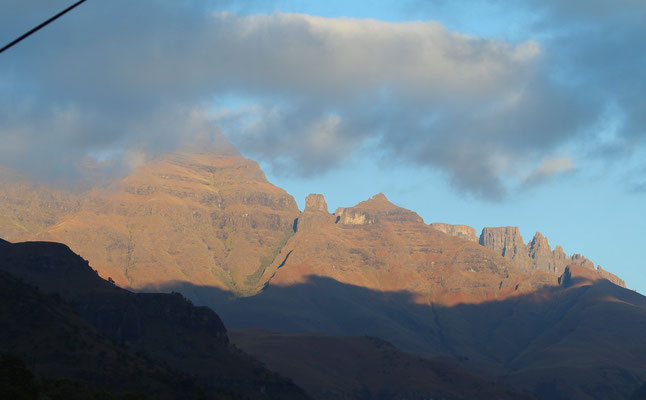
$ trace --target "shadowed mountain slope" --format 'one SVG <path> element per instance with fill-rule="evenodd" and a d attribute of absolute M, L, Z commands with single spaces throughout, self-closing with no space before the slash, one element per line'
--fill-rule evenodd
<path fill-rule="evenodd" d="M 295 399 L 307 398 L 303 392 L 290 382 L 269 371 L 229 344 L 225 328 L 220 319 L 212 310 L 205 307 L 196 307 L 179 294 L 136 294 L 120 288 L 102 279 L 89 267 L 87 262 L 61 244 L 36 242 L 12 244 L 3 241 L 0 245 L 0 269 L 37 287 L 45 293 L 57 294 L 72 305 L 76 311 L 97 330 L 111 339 L 192 376 L 216 394 L 228 393 L 235 397 Z"/>
<path fill-rule="evenodd" d="M 497 385 L 472 375 L 438 359 L 424 359 L 401 351 L 389 343 L 374 337 L 344 337 L 316 334 L 290 334 L 257 330 L 231 331 L 232 341 L 283 375 L 292 377 L 298 385 L 304 388 L 316 399 L 427 399 L 431 398 L 454 399 L 529 399 L 532 397 L 512 390 L 502 385 Z"/>
<path fill-rule="evenodd" d="M 413 293 L 402 291 L 390 292 L 373 290 L 341 283 L 330 278 L 310 276 L 305 282 L 286 286 L 269 286 L 256 296 L 239 298 L 217 289 L 178 283 L 172 287 L 180 288 L 198 302 L 216 307 L 226 324 L 233 329 L 263 329 L 296 333 L 319 332 L 337 335 L 366 335 L 380 337 L 405 350 L 429 356 L 447 356 L 459 361 L 461 366 L 479 374 L 492 374 L 521 389 L 529 390 L 544 399 L 561 398 L 586 399 L 624 399 L 646 378 L 646 338 L 642 334 L 646 329 L 646 298 L 635 292 L 619 287 L 604 279 L 590 280 L 584 276 L 578 276 L 574 266 L 568 279 L 563 279 L 565 286 L 550 287 L 498 301 L 448 306 L 437 304 L 420 304 Z"/>

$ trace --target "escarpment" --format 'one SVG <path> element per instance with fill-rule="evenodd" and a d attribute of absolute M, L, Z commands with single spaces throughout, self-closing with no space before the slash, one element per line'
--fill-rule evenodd
<path fill-rule="evenodd" d="M 513 261 L 518 268 L 529 272 L 538 271 L 546 272 L 555 276 L 561 276 L 569 265 L 578 266 L 595 270 L 594 263 L 580 254 L 566 255 L 561 246 L 557 246 L 552 250 L 547 238 L 537 231 L 531 241 L 525 244 L 519 231 L 518 227 L 495 227 L 483 229 L 479 239 L 481 245 Z M 620 286 L 625 287 L 624 281 L 604 270 L 599 266 L 596 272 L 601 276 Z"/>
<path fill-rule="evenodd" d="M 44 240 L 62 242 L 91 262 L 102 277 L 111 277 L 117 284 L 134 289 L 157 289 L 182 283 L 218 288 L 239 295 L 254 295 L 272 282 L 302 280 L 304 271 L 337 278 L 352 284 L 410 290 L 431 298 L 471 299 L 503 295 L 508 286 L 515 292 L 555 282 L 568 264 L 595 268 L 591 261 L 579 255 L 567 256 L 559 246 L 552 250 L 546 238 L 539 233 L 526 245 L 517 227 L 485 228 L 479 238 L 471 226 L 436 223 L 427 225 L 417 213 L 392 204 L 382 192 L 351 207 L 339 207 L 332 215 L 322 194 L 312 194 L 307 197 L 304 211 L 300 212 L 293 197 L 269 182 L 257 163 L 243 157 L 229 145 L 219 146 L 196 146 L 150 160 L 110 184 L 81 193 L 52 192 L 29 183 L 27 191 L 41 190 L 27 202 L 17 203 L 15 197 L 25 197 L 19 189 L 0 194 L 0 210 L 8 210 L 0 219 L 0 233 L 13 240 Z M 622 281 L 604 270 L 602 274 L 615 283 Z M 303 264 L 300 268 L 289 267 L 298 260 Z M 495 271 L 482 278 L 483 271 Z M 448 268 L 453 264 L 462 266 L 456 269 Z M 476 295 L 467 294 L 471 288 Z"/>

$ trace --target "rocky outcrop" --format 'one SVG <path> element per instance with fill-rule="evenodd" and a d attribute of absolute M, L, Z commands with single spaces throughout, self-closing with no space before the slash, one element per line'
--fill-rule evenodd
<path fill-rule="evenodd" d="M 327 204 L 323 195 L 321 194 L 309 194 L 306 198 L 305 212 L 320 212 L 329 213 Z"/>
<path fill-rule="evenodd" d="M 361 210 L 355 210 L 351 208 L 343 208 L 338 214 L 339 219 L 338 222 L 343 225 L 368 225 L 377 223 L 378 220 L 377 217 L 366 212 Z"/>
<path fill-rule="evenodd" d="M 309 194 L 306 198 L 306 206 L 304 211 L 298 218 L 295 224 L 295 231 L 299 231 L 316 229 L 325 224 L 334 224 L 336 217 L 329 213 L 326 201 L 322 194 Z"/>
<path fill-rule="evenodd" d="M 497 227 L 493 228 L 484 228 L 479 239 L 479 243 L 485 247 L 505 257 L 515 261 L 518 266 L 522 269 L 527 269 L 527 259 L 526 246 L 520 233 L 518 227 Z"/>
<path fill-rule="evenodd" d="M 566 267 L 570 265 L 586 268 L 620 286 L 625 287 L 624 282 L 614 275 L 602 269 L 596 270 L 593 262 L 578 253 L 568 257 L 561 246 L 557 246 L 552 250 L 547 238 L 538 231 L 529 243 L 525 244 L 518 227 L 488 227 L 483 229 L 478 243 L 509 259 L 513 260 L 517 267 L 530 272 L 535 271 L 546 272 L 556 276 L 560 276 L 565 273 Z"/>
<path fill-rule="evenodd" d="M 432 228 L 440 231 L 449 235 L 461 238 L 475 242 L 479 241 L 478 240 L 477 234 L 475 229 L 469 226 L 465 225 L 454 225 L 443 223 L 431 223 L 430 226 Z"/>
<path fill-rule="evenodd" d="M 536 232 L 536 234 L 527 246 L 527 251 L 529 259 L 529 265 L 530 269 L 543 271 L 551 273 L 555 275 L 559 275 L 563 272 L 564 265 L 560 265 L 559 262 L 563 262 L 565 260 L 560 260 L 561 254 L 554 254 L 552 251 L 547 239 L 540 232 Z M 557 257 L 559 260 L 557 263 Z"/>

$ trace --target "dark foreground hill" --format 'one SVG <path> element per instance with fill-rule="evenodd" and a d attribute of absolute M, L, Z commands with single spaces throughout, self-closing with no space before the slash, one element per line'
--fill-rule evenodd
<path fill-rule="evenodd" d="M 2 327 L 0 331 L 0 351 L 3 355 L 3 366 L 9 368 L 11 358 L 8 354 L 23 360 L 36 374 L 44 379 L 66 378 L 83 382 L 88 387 L 111 392 L 117 395 L 127 393 L 139 393 L 161 398 L 200 398 L 201 391 L 194 381 L 188 376 L 133 352 L 108 339 L 83 319 L 67 304 L 57 296 L 47 295 L 4 272 L 0 272 L 0 319 Z M 3 390 L 7 391 L 7 385 L 19 385 L 15 378 L 3 380 Z M 33 383 L 28 381 L 19 391 L 23 392 L 28 388 L 35 389 Z M 8 378 L 13 370 L 5 369 L 3 378 Z M 18 364 L 13 372 L 21 373 Z M 29 393 L 22 393 L 29 399 Z M 91 395 L 85 390 L 86 395 Z"/>
<path fill-rule="evenodd" d="M 48 377 L 66 377 L 118 391 L 137 391 L 163 398 L 198 398 L 202 389 L 208 398 L 299 399 L 308 398 L 302 390 L 289 381 L 268 370 L 228 343 L 226 329 L 217 315 L 207 307 L 196 307 L 179 294 L 134 294 L 100 278 L 83 259 L 73 253 L 64 245 L 53 243 L 18 243 L 0 242 L 0 279 L 2 298 L 2 350 L 23 358 L 36 373 Z"/>

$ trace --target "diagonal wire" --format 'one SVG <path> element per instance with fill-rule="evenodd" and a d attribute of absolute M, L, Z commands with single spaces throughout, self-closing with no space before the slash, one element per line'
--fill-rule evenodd
<path fill-rule="evenodd" d="M 87 0 L 81 0 L 55 15 L 24 34 L 14 40 L 0 49 L 0 53 L 1 53 L 18 43 L 29 36 L 47 25 L 60 17 L 73 9 Z"/>

